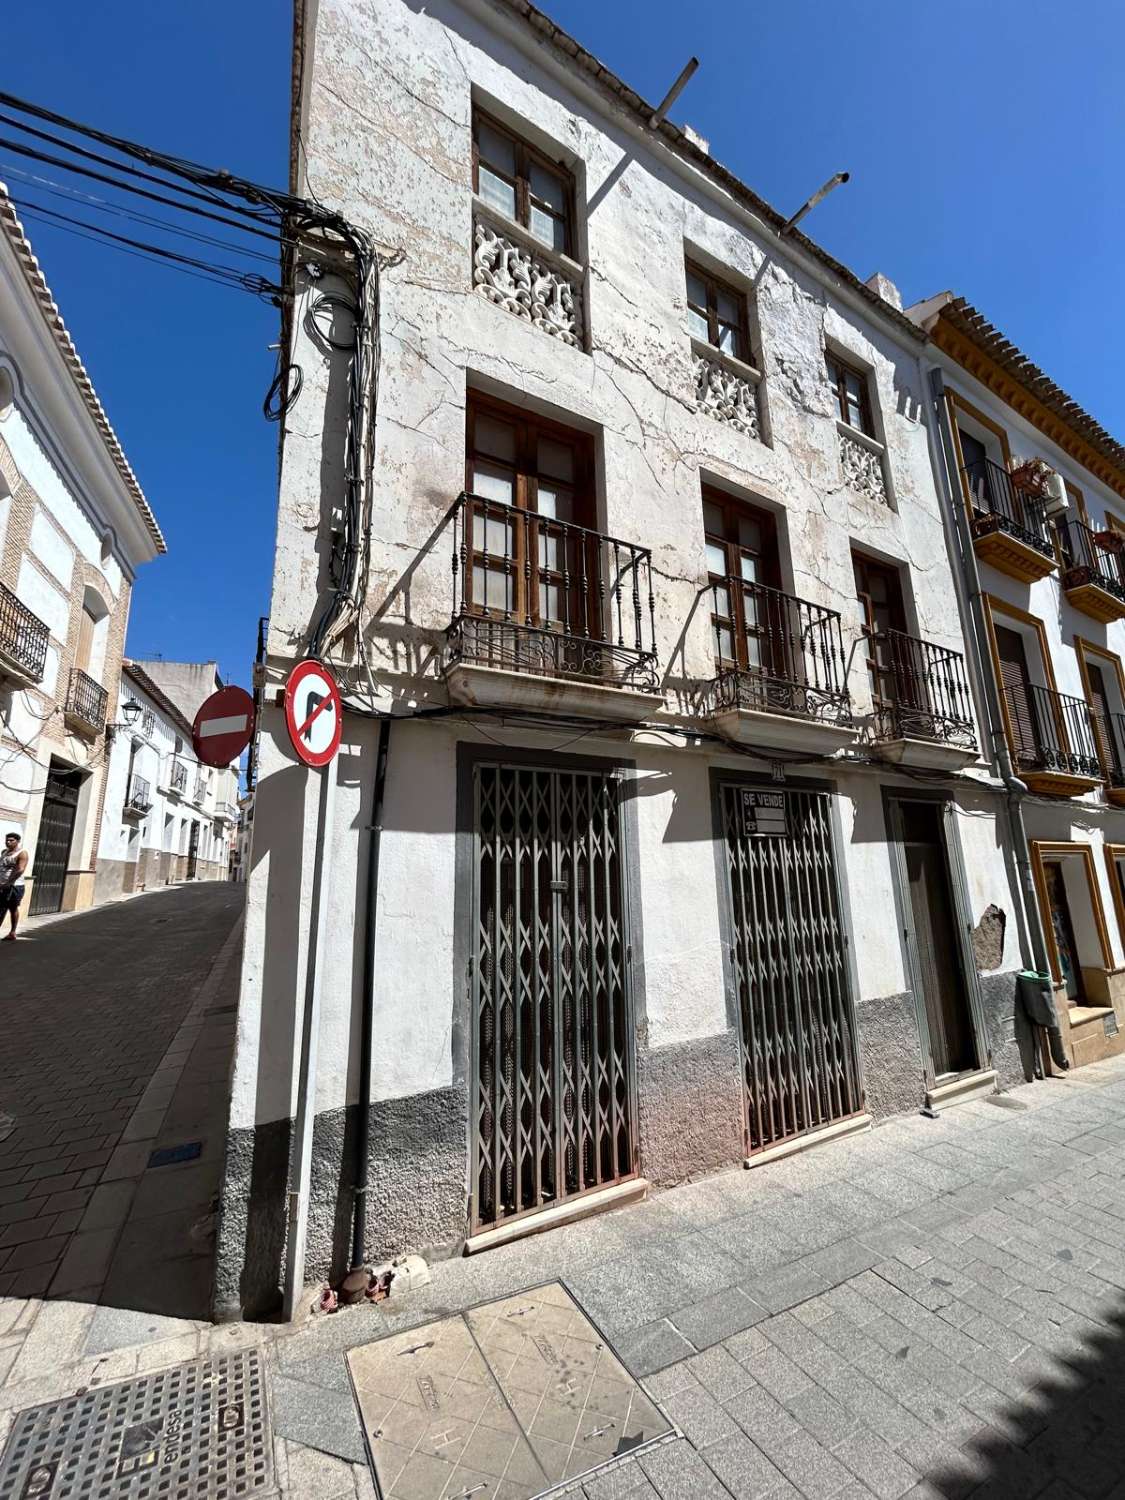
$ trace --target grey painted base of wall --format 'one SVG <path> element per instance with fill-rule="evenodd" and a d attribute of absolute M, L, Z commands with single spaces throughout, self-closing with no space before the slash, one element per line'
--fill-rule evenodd
<path fill-rule="evenodd" d="M 1016 1002 L 1016 971 L 979 976 L 986 1029 L 992 1055 L 992 1065 L 996 1071 L 1000 1088 L 1008 1088 L 1029 1081 L 1033 1076 L 1034 1041 L 1026 1021 Z"/>
<path fill-rule="evenodd" d="M 668 1185 L 742 1160 L 745 1153 L 742 1092 L 739 1065 L 739 1041 L 733 1030 L 722 1034 L 655 1049 L 639 1044 L 637 1054 L 638 1126 L 642 1174 L 655 1184 Z"/>
<path fill-rule="evenodd" d="M 430 1257 L 453 1251 L 467 1234 L 467 1102 L 462 1091 L 449 1088 L 411 1098 L 375 1102 L 369 1114 L 372 1161 L 367 1198 L 366 1259 L 374 1264 L 406 1251 L 422 1251 Z M 215 1317 L 268 1317 L 280 1309 L 285 1265 L 286 1203 L 292 1123 L 282 1121 L 232 1133 L 228 1143 L 216 1258 Z M 357 1139 L 357 1106 L 320 1113 L 315 1120 L 305 1280 L 338 1279 L 350 1268 Z"/>
<path fill-rule="evenodd" d="M 129 883 L 130 873 L 136 868 L 132 861 L 113 860 L 100 857 L 97 861 L 94 885 L 93 904 L 98 904 L 119 897 L 131 888 Z"/>
<path fill-rule="evenodd" d="M 864 1001 L 857 1006 L 858 1045 L 864 1081 L 866 1109 L 877 1119 L 918 1109 L 923 1102 L 925 1094 L 923 1062 L 913 995 L 910 991 Z"/>

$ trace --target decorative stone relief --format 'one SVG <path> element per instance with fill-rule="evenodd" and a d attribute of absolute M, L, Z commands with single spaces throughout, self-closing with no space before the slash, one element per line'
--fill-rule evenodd
<path fill-rule="evenodd" d="M 845 481 L 851 489 L 889 506 L 882 455 L 866 446 L 858 439 L 845 432 L 839 432 L 840 458 Z"/>
<path fill-rule="evenodd" d="M 540 259 L 515 241 L 506 237 L 485 220 L 477 218 L 474 231 L 473 286 L 480 294 L 573 347 L 581 347 L 583 335 L 582 302 L 581 291 L 563 271 Z"/>
<path fill-rule="evenodd" d="M 739 376 L 717 360 L 695 353 L 693 359 L 697 402 L 700 410 L 760 440 L 760 426 L 757 384 Z"/>

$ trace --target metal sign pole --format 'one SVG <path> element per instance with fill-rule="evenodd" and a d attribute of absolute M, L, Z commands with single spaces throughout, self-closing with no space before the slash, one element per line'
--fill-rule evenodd
<path fill-rule="evenodd" d="M 290 1321 L 303 1288 L 311 1174 L 323 962 L 329 905 L 326 887 L 326 861 L 330 853 L 333 833 L 334 795 L 334 761 L 329 761 L 320 772 L 320 793 L 302 1025 L 301 1052 L 293 1160 L 288 1201 L 288 1245 L 283 1307 L 283 1320 Z"/>

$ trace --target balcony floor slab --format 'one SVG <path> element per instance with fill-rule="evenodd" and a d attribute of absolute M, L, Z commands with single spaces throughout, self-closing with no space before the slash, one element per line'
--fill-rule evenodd
<path fill-rule="evenodd" d="M 638 691 L 627 686 L 611 686 L 602 683 L 540 676 L 457 661 L 446 668 L 444 676 L 451 701 L 458 705 L 526 713 L 572 715 L 624 724 L 640 723 L 665 706 L 663 694 Z"/>
<path fill-rule="evenodd" d="M 890 763 L 920 769 L 942 770 L 955 772 L 978 760 L 979 752 L 977 748 L 912 737 L 879 742 L 872 747 L 874 754 L 880 759 Z"/>
<path fill-rule="evenodd" d="M 807 750 L 818 755 L 830 754 L 855 742 L 857 735 L 854 726 L 828 722 L 760 710 L 742 709 L 723 709 L 711 715 L 711 723 L 716 733 L 741 745 L 791 751 Z"/>

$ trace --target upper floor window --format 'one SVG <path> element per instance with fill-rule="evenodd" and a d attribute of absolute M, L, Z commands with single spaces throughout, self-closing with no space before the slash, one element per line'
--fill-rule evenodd
<path fill-rule="evenodd" d="M 712 604 L 712 626 L 715 654 L 720 668 L 733 663 L 743 668 L 755 669 L 768 666 L 771 647 L 769 602 L 761 589 L 776 590 L 780 583 L 778 546 L 774 518 L 770 513 L 734 499 L 721 492 L 703 488 L 703 519 L 707 565 Z"/>
<path fill-rule="evenodd" d="M 830 350 L 826 352 L 826 364 L 839 419 L 871 438 L 876 436 L 874 426 L 867 375 L 862 371 L 852 367 Z"/>
<path fill-rule="evenodd" d="M 691 336 L 747 364 L 753 364 L 748 324 L 746 298 L 738 291 L 689 260 L 686 267 L 688 322 Z"/>
<path fill-rule="evenodd" d="M 480 111 L 473 112 L 473 189 L 484 202 L 526 229 L 533 238 L 551 250 L 574 256 L 573 210 L 574 196 L 574 176 Z"/>

